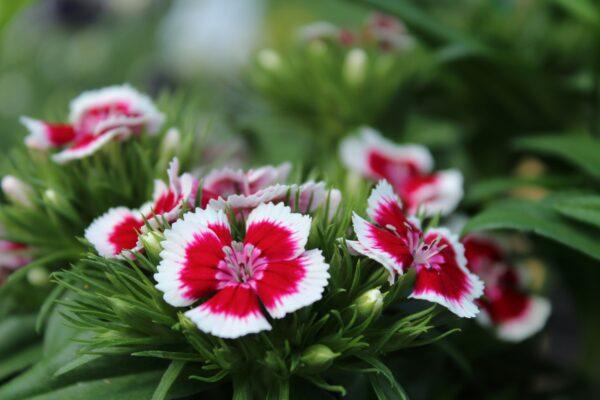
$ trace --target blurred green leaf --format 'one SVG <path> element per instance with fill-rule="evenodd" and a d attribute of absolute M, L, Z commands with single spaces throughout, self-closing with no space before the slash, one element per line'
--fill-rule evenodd
<path fill-rule="evenodd" d="M 600 195 L 576 195 L 563 197 L 555 201 L 554 207 L 558 212 L 565 216 L 596 227 L 600 229 Z"/>
<path fill-rule="evenodd" d="M 470 220 L 463 230 L 463 234 L 477 231 L 501 229 L 512 229 L 525 232 L 531 232 L 563 244 L 588 255 L 600 261 L 600 243 L 597 239 L 600 232 L 586 229 L 574 224 L 563 218 L 549 205 L 542 202 L 536 202 L 525 200 L 503 200 L 492 205 Z"/>
<path fill-rule="evenodd" d="M 583 23 L 588 24 L 598 31 L 600 34 L 600 13 L 597 2 L 595 3 L 589 0 L 555 0 L 553 1 L 579 21 Z"/>
<path fill-rule="evenodd" d="M 16 351 L 21 347 L 30 343 L 38 337 L 34 327 L 36 317 L 33 313 L 28 315 L 19 315 L 11 316 L 0 321 L 0 357 L 4 357 L 10 355 Z"/>
<path fill-rule="evenodd" d="M 161 375 L 161 371 L 152 371 L 122 376 L 108 379 L 102 379 L 84 382 L 79 382 L 73 385 L 29 398 L 32 400 L 54 400 L 77 399 L 100 399 L 123 400 L 148 400 L 152 395 L 155 386 Z"/>
<path fill-rule="evenodd" d="M 498 195 L 502 195 L 511 190 L 526 187 L 535 187 L 553 189 L 568 187 L 581 180 L 576 177 L 551 175 L 553 176 L 531 177 L 502 177 L 485 180 L 474 184 L 470 187 L 464 200 L 467 205 L 489 200 L 494 200 Z"/>
<path fill-rule="evenodd" d="M 15 349 L 9 356 L 4 358 L 0 364 L 0 381 L 28 367 L 36 362 L 41 358 L 42 352 L 42 346 L 38 343 L 34 343 L 22 349 Z"/>
<path fill-rule="evenodd" d="M 600 179 L 600 141 L 589 136 L 560 134 L 556 135 L 538 136 L 521 138 L 516 140 L 515 144 L 518 149 L 524 150 L 561 158 L 584 171 L 596 179 Z"/>
<path fill-rule="evenodd" d="M 29 4 L 33 0 L 11 0 L 7 1 L 0 1 L 0 36 L 1 36 L 6 26 L 11 20 L 14 16 Z"/>

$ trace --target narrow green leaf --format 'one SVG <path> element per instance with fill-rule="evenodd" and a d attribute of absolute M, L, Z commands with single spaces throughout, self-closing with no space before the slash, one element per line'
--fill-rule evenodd
<path fill-rule="evenodd" d="M 100 355 L 90 354 L 82 354 L 62 367 L 54 373 L 54 378 L 72 371 L 77 368 L 100 358 Z"/>
<path fill-rule="evenodd" d="M 514 189 L 525 187 L 536 187 L 552 189 L 571 187 L 582 181 L 579 177 L 571 176 L 549 176 L 545 177 L 504 177 L 488 179 L 475 184 L 470 187 L 463 202 L 469 204 L 473 204 L 489 200 L 495 200 L 500 195 L 502 195 Z"/>
<path fill-rule="evenodd" d="M 29 314 L 24 315 L 19 315 L 11 316 L 0 321 L 0 357 L 11 354 L 24 345 L 27 345 L 36 339 L 38 336 L 34 328 L 36 316 Z"/>
<path fill-rule="evenodd" d="M 148 400 L 152 395 L 155 386 L 161 375 L 160 371 L 153 371 L 122 376 L 113 378 L 96 380 L 76 383 L 71 386 L 69 386 L 55 390 L 30 398 L 30 400 L 54 400 L 77 399 L 100 399 L 123 400 Z"/>
<path fill-rule="evenodd" d="M 65 287 L 57 285 L 52 291 L 46 298 L 40 309 L 36 322 L 35 328 L 37 332 L 40 332 L 44 324 L 47 320 L 52 310 L 55 305 L 55 301 L 66 291 Z"/>
<path fill-rule="evenodd" d="M 408 397 L 404 390 L 397 381 L 392 371 L 380 360 L 376 357 L 366 354 L 362 354 L 357 356 L 359 358 L 376 369 L 377 374 L 371 374 L 370 379 L 376 393 L 380 399 L 400 399 L 407 400 Z M 379 394 L 384 394 L 389 392 L 393 397 L 379 397 Z M 376 376 L 380 374 L 382 376 Z M 384 380 L 380 378 L 386 378 Z"/>
<path fill-rule="evenodd" d="M 152 400 L 165 400 L 168 394 L 171 387 L 181 373 L 187 362 L 175 360 L 171 362 L 171 363 L 164 373 L 162 377 L 158 386 L 154 392 L 152 396 Z"/>
<path fill-rule="evenodd" d="M 552 0 L 579 21 L 588 24 L 593 28 L 600 32 L 600 13 L 598 5 L 589 0 Z"/>
<path fill-rule="evenodd" d="M 561 158 L 584 171 L 596 179 L 600 179 L 600 140 L 584 135 L 571 135 L 561 134 L 559 135 L 552 135 L 528 137 L 519 139 L 514 143 L 518 149 L 536 152 L 547 155 Z"/>
<path fill-rule="evenodd" d="M 590 225 L 600 228 L 600 195 L 577 195 L 575 196 L 569 196 L 556 200 L 554 207 L 558 212 L 565 216 Z"/>
<path fill-rule="evenodd" d="M 34 343 L 29 346 L 14 352 L 8 357 L 3 358 L 0 364 L 0 380 L 3 380 L 13 374 L 22 370 L 38 361 L 42 355 L 42 345 L 39 343 Z"/>
<path fill-rule="evenodd" d="M 596 259 L 600 259 L 600 242 L 598 242 L 598 233 L 572 223 L 562 217 L 550 206 L 541 202 L 535 202 L 524 200 L 505 200 L 492 205 L 470 220 L 463 230 L 463 234 L 477 231 L 503 229 L 512 229 L 525 232 L 530 232 L 558 242 L 588 255 Z"/>

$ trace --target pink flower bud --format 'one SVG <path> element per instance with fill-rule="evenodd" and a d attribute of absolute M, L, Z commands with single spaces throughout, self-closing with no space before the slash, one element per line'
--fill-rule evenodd
<path fill-rule="evenodd" d="M 32 187 L 16 177 L 11 175 L 7 175 L 3 177 L 1 184 L 2 190 L 9 201 L 17 205 L 21 205 L 25 207 L 33 207 L 33 203 L 31 199 L 34 193 Z"/>

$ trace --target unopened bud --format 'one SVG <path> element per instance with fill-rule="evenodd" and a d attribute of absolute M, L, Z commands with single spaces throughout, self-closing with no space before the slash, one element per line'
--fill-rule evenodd
<path fill-rule="evenodd" d="M 180 132 L 177 128 L 173 127 L 168 130 L 163 139 L 161 147 L 162 152 L 170 155 L 175 153 L 179 151 L 181 144 L 181 136 Z"/>
<path fill-rule="evenodd" d="M 16 205 L 21 205 L 29 208 L 33 207 L 33 203 L 31 199 L 34 194 L 33 188 L 29 185 L 25 183 L 17 177 L 11 175 L 7 175 L 3 177 L 1 184 L 2 190 L 9 201 Z"/>
<path fill-rule="evenodd" d="M 155 231 L 151 231 L 141 235 L 140 239 L 148 255 L 155 258 L 158 258 L 162 249 L 161 243 L 164 239 L 164 235 L 159 232 Z"/>
<path fill-rule="evenodd" d="M 51 189 L 48 189 L 44 191 L 43 197 L 45 202 L 57 208 L 64 206 L 64 202 L 63 202 L 61 197 L 55 190 Z"/>
<path fill-rule="evenodd" d="M 303 367 L 311 371 L 316 372 L 324 370 L 330 367 L 334 359 L 338 357 L 341 354 L 333 352 L 329 347 L 321 344 L 316 344 L 311 346 L 310 346 L 302 353 L 301 358 L 301 362 Z"/>
<path fill-rule="evenodd" d="M 362 49 L 358 48 L 354 48 L 347 53 L 343 69 L 343 76 L 348 83 L 353 86 L 357 86 L 363 83 L 365 79 L 368 58 L 367 53 Z"/>
<path fill-rule="evenodd" d="M 377 288 L 366 291 L 362 294 L 356 299 L 355 304 L 359 317 L 366 319 L 367 318 L 374 314 L 378 314 L 381 312 L 383 304 L 383 296 L 381 291 Z"/>
<path fill-rule="evenodd" d="M 257 58 L 259 65 L 266 70 L 273 72 L 277 71 L 281 68 L 282 62 L 280 55 L 276 51 L 272 49 L 264 49 L 258 52 Z"/>
<path fill-rule="evenodd" d="M 45 268 L 41 267 L 36 267 L 38 268 L 34 268 L 27 272 L 27 280 L 31 285 L 36 286 L 45 286 L 49 281 L 49 273 Z"/>
<path fill-rule="evenodd" d="M 140 319 L 139 313 L 126 301 L 116 297 L 112 297 L 107 301 L 109 301 L 114 312 L 117 317 L 123 321 L 128 321 L 134 323 Z"/>

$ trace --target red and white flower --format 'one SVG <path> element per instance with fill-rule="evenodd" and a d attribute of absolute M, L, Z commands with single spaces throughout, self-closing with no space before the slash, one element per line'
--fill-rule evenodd
<path fill-rule="evenodd" d="M 141 248 L 138 238 L 139 233 L 145 229 L 145 220 L 152 226 L 159 227 L 163 221 L 174 222 L 185 209 L 194 209 L 196 201 L 196 194 L 198 190 L 198 181 L 189 173 L 179 174 L 179 164 L 176 158 L 170 164 L 168 172 L 169 184 L 165 184 L 162 180 L 156 180 L 154 189 L 153 200 L 143 205 L 139 210 L 122 207 L 112 208 L 92 222 L 85 232 L 85 237 L 95 248 L 100 255 L 107 258 L 113 258 L 125 255 L 130 252 Z"/>
<path fill-rule="evenodd" d="M 287 205 L 291 206 L 292 209 L 303 214 L 309 214 L 314 212 L 321 207 L 327 207 L 328 213 L 328 219 L 333 218 L 338 208 L 341 201 L 341 192 L 336 189 L 327 189 L 324 182 L 309 181 L 299 185 L 295 184 L 291 185 L 286 185 L 278 184 L 264 188 L 249 196 L 238 194 L 231 195 L 226 198 L 213 198 L 208 201 L 208 205 L 212 208 L 220 210 L 233 210 L 235 214 L 242 218 L 247 216 L 251 211 L 261 204 L 272 202 L 277 203 L 282 202 Z"/>
<path fill-rule="evenodd" d="M 371 128 L 363 127 L 358 135 L 345 139 L 340 146 L 340 155 L 343 162 L 349 169 L 367 178 L 374 180 L 384 179 L 388 181 L 402 200 L 407 210 L 411 214 L 421 211 L 426 215 L 433 215 L 439 213 L 445 216 L 454 210 L 462 198 L 463 194 L 463 181 L 462 174 L 456 170 L 449 170 L 438 172 L 433 172 L 433 159 L 429 151 L 424 146 L 411 144 L 407 145 L 398 145 L 382 137 L 378 132 Z"/>
<path fill-rule="evenodd" d="M 417 220 L 405 216 L 399 199 L 388 182 L 381 180 L 369 197 L 367 213 L 371 223 L 354 213 L 353 224 L 358 241 L 348 241 L 351 249 L 382 264 L 390 274 L 390 283 L 394 282 L 396 276 L 402 275 L 410 269 L 415 269 L 416 281 L 410 297 L 434 302 L 442 305 L 457 315 L 463 317 L 473 317 L 479 312 L 474 300 L 483 294 L 483 284 L 476 276 L 467 270 L 464 248 L 455 235 L 443 228 L 431 229 L 422 233 Z"/>
<path fill-rule="evenodd" d="M 506 263 L 506 254 L 499 244 L 492 239 L 480 236 L 470 235 L 463 239 L 469 267 L 485 282 L 484 298 L 477 300 L 482 312 L 478 319 L 482 325 L 494 328 L 498 337 L 508 341 L 521 341 L 540 331 L 544 326 L 551 312 L 551 305 L 547 299 L 528 293 L 525 287 L 523 276 L 520 270 Z"/>
<path fill-rule="evenodd" d="M 298 38 L 303 41 L 308 42 L 316 40 L 337 40 L 339 37 L 341 29 L 337 26 L 327 21 L 316 21 L 309 24 L 303 26 L 298 29 L 297 34 Z"/>
<path fill-rule="evenodd" d="M 267 166 L 254 170 L 244 171 L 227 168 L 210 172 L 203 181 L 202 194 L 202 207 L 210 206 L 211 208 L 223 210 L 230 209 L 237 215 L 245 217 L 255 208 L 262 204 L 283 202 L 291 206 L 294 211 L 298 211 L 305 214 L 314 212 L 318 208 L 325 205 L 329 200 L 328 207 L 330 217 L 334 215 L 341 200 L 341 192 L 336 189 L 327 190 L 324 182 L 309 181 L 301 185 L 288 185 L 282 184 L 289 174 L 291 167 L 289 163 L 284 163 L 277 167 Z M 294 204 L 298 198 L 298 205 Z"/>
<path fill-rule="evenodd" d="M 82 93 L 70 103 L 69 123 L 53 123 L 37 120 L 23 116 L 21 120 L 30 133 L 24 141 L 28 147 L 38 149 L 60 149 L 58 153 L 54 154 L 53 158 L 56 162 L 63 163 L 88 156 L 112 140 L 124 140 L 134 134 L 138 134 L 143 130 L 150 134 L 156 133 L 160 129 L 165 117 L 158 111 L 151 100 L 128 85 L 110 87 Z"/>
<path fill-rule="evenodd" d="M 236 195 L 250 196 L 255 194 L 261 190 L 273 185 L 282 183 L 287 179 L 292 166 L 288 163 L 284 163 L 276 167 L 272 166 L 266 166 L 256 169 L 252 169 L 245 171 L 239 169 L 235 170 L 230 168 L 226 168 L 210 172 L 203 180 L 203 190 L 217 198 L 227 199 L 229 196 Z"/>
<path fill-rule="evenodd" d="M 341 202 L 342 197 L 341 192 L 337 189 L 327 189 L 325 182 L 321 181 L 317 182 L 311 180 L 299 185 L 291 185 L 288 199 L 280 199 L 283 201 L 289 203 L 292 209 L 303 214 L 309 214 L 314 212 L 321 207 L 326 207 L 328 212 L 328 219 L 331 220 L 335 214 Z"/>
<path fill-rule="evenodd" d="M 291 212 L 290 208 L 281 204 L 268 203 L 260 205 L 250 213 L 246 222 L 246 232 L 242 241 L 234 240 L 226 215 L 223 211 L 210 208 L 187 213 L 166 232 L 158 272 L 155 276 L 158 289 L 162 291 L 166 302 L 177 307 L 189 306 L 203 299 L 207 300 L 185 313 L 202 331 L 224 338 L 236 338 L 248 334 L 272 329 L 262 308 L 273 318 L 282 318 L 287 314 L 309 305 L 320 299 L 329 277 L 328 266 L 319 249 L 305 250 L 311 224 L 311 217 Z"/>
<path fill-rule="evenodd" d="M 161 180 L 155 180 L 154 185 L 153 200 L 140 208 L 142 213 L 149 221 L 162 222 L 159 220 L 163 218 L 170 222 L 176 220 L 180 215 L 184 208 L 191 209 L 195 207 L 197 194 L 199 185 L 199 181 L 189 173 L 184 173 L 179 176 L 179 162 L 177 158 L 174 158 L 169 165 L 168 174 L 168 185 Z"/>
<path fill-rule="evenodd" d="M 365 33 L 368 39 L 374 40 L 382 50 L 388 51 L 393 50 L 404 50 L 410 48 L 413 43 L 413 38 L 409 35 L 405 26 L 401 21 L 389 15 L 376 12 L 371 15 L 366 24 Z"/>
<path fill-rule="evenodd" d="M 3 239 L 5 235 L 4 229 L 0 225 L 0 284 L 14 271 L 19 268 L 24 266 L 32 261 L 32 253 L 31 248 L 23 244 Z"/>

